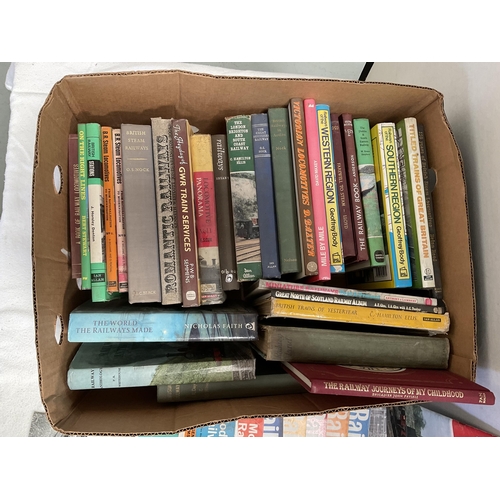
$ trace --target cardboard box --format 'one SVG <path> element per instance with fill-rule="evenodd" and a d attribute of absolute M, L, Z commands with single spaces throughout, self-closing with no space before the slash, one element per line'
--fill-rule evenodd
<path fill-rule="evenodd" d="M 394 400 L 307 395 L 292 395 L 166 405 L 156 404 L 156 388 L 82 391 L 69 391 L 66 382 L 66 370 L 79 344 L 67 343 L 66 328 L 70 311 L 89 297 L 87 292 L 80 292 L 72 278 L 70 262 L 66 256 L 69 249 L 67 142 L 68 134 L 76 132 L 77 122 L 95 121 L 115 128 L 124 123 L 149 123 L 153 116 L 186 118 L 204 133 L 225 133 L 225 116 L 263 112 L 269 107 L 286 106 L 291 97 L 313 98 L 330 105 L 332 110 L 352 113 L 353 117 L 367 117 L 372 124 L 381 121 L 396 121 L 414 115 L 425 127 L 430 165 L 437 171 L 438 180 L 434 195 L 444 297 L 451 316 L 451 346 L 450 371 L 474 381 L 476 366 L 476 311 L 465 179 L 461 156 L 444 113 L 443 95 L 433 89 L 392 84 L 325 80 L 222 77 L 176 71 L 153 71 L 149 72 L 66 76 L 53 87 L 39 115 L 36 142 L 33 185 L 32 245 L 33 261 L 33 291 L 39 376 L 42 399 L 51 425 L 60 432 L 70 434 L 131 435 L 169 433 L 215 422 L 253 416 L 320 413 L 380 405 L 392 406 L 403 402 Z M 57 194 L 53 183 L 54 168 L 62 172 L 62 190 Z M 57 341 L 55 331 L 58 320 L 62 326 L 62 341 Z"/>

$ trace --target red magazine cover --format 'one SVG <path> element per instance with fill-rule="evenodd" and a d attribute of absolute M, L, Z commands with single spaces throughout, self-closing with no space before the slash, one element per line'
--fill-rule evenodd
<path fill-rule="evenodd" d="M 495 404 L 495 395 L 486 388 L 446 370 L 382 368 L 282 362 L 285 369 L 301 383 L 309 392 L 320 394 L 342 395 L 423 401 L 457 402 L 461 403 L 491 405 Z"/>

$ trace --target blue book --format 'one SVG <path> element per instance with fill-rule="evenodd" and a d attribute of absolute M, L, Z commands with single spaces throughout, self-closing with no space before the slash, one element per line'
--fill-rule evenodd
<path fill-rule="evenodd" d="M 278 244 L 278 234 L 276 220 L 273 179 L 268 117 L 267 113 L 251 114 L 252 137 L 253 143 L 256 187 L 259 218 L 260 242 L 262 265 L 262 277 L 266 279 L 281 278 Z"/>
<path fill-rule="evenodd" d="M 196 429 L 196 437 L 235 437 L 236 421 L 230 421 L 201 427 Z"/>
<path fill-rule="evenodd" d="M 268 418 L 264 418 L 263 437 L 283 437 L 283 417 L 270 417 Z"/>
<path fill-rule="evenodd" d="M 158 304 L 129 304 L 125 299 L 99 303 L 85 302 L 70 313 L 68 329 L 68 342 L 166 342 L 240 340 L 248 341 L 257 339 L 257 314 L 254 309 L 238 304 L 227 304 L 215 306 L 205 306 L 198 308 L 183 308 L 179 305 L 165 306 Z"/>

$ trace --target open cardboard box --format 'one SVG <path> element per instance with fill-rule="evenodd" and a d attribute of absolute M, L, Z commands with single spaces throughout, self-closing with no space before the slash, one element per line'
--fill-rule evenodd
<path fill-rule="evenodd" d="M 33 292 L 40 388 L 48 418 L 54 429 L 67 434 L 133 435 L 169 433 L 215 422 L 253 416 L 313 414 L 365 407 L 405 403 L 397 400 L 327 396 L 307 394 L 172 404 L 156 404 L 156 387 L 110 390 L 70 391 L 66 383 L 67 368 L 79 345 L 67 341 L 66 328 L 70 311 L 89 298 L 88 292 L 80 291 L 71 276 L 71 267 L 67 255 L 70 248 L 68 210 L 68 134 L 76 132 L 78 122 L 94 121 L 117 128 L 123 123 L 149 123 L 154 116 L 186 118 L 203 133 L 224 133 L 226 116 L 264 112 L 270 107 L 287 106 L 290 97 L 313 98 L 328 105 L 336 112 L 350 112 L 355 117 L 368 117 L 371 124 L 382 121 L 396 121 L 414 115 L 425 127 L 430 166 L 436 170 L 438 181 L 434 193 L 434 202 L 444 297 L 451 316 L 450 340 L 451 344 L 450 371 L 474 381 L 476 366 L 476 321 L 474 283 L 465 180 L 461 156 L 444 113 L 443 95 L 433 89 L 384 83 L 280 78 L 223 77 L 177 71 L 133 72 L 67 76 L 54 86 L 39 114 L 34 163 L 32 228 Z M 54 169 L 61 169 L 62 185 L 59 193 L 54 189 Z M 62 325 L 62 340 L 55 339 L 56 322 Z"/>

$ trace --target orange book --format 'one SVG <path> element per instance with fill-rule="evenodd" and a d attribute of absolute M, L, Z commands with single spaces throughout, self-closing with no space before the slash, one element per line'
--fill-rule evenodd
<path fill-rule="evenodd" d="M 101 126 L 102 138 L 103 179 L 104 183 L 104 218 L 106 241 L 106 252 L 107 288 L 107 292 L 118 292 L 118 268 L 117 247 L 116 216 L 113 169 L 113 150 L 112 127 Z"/>

